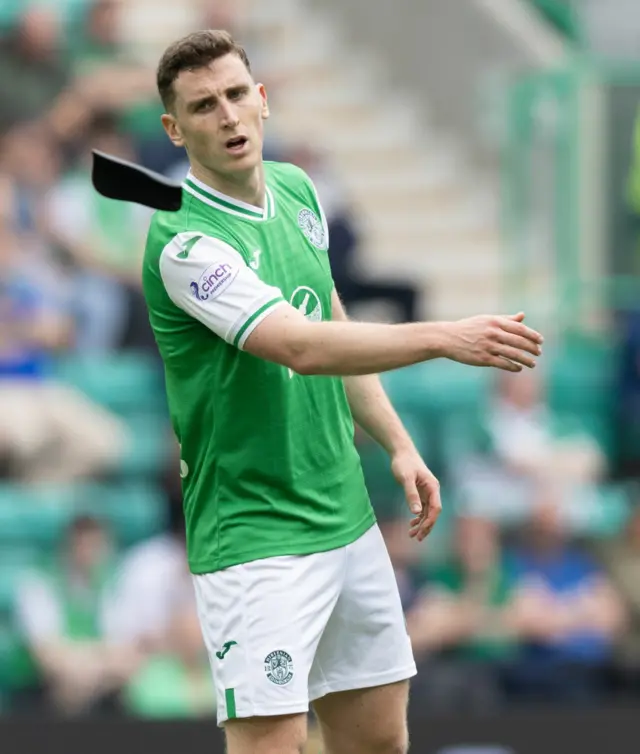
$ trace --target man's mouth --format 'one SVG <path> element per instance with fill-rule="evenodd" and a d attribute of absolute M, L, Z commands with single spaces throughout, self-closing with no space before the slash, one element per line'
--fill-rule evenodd
<path fill-rule="evenodd" d="M 239 152 L 244 148 L 248 141 L 247 137 L 243 136 L 237 136 L 227 140 L 225 145 L 227 150 L 233 152 Z"/>

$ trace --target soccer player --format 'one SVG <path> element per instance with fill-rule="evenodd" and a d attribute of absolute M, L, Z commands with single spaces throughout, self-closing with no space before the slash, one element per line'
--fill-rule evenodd
<path fill-rule="evenodd" d="M 194 579 L 199 614 L 217 688 L 219 725 L 224 726 L 229 754 L 297 754 L 305 744 L 308 705 L 312 701 L 324 737 L 325 754 L 399 754 L 407 750 L 406 712 L 409 679 L 416 671 L 391 565 L 367 495 L 354 439 L 354 420 L 388 451 L 394 475 L 403 487 L 413 515 L 408 534 L 422 541 L 435 523 L 441 508 L 438 483 L 424 463 L 382 389 L 377 373 L 440 357 L 468 364 L 515 371 L 534 365 L 542 338 L 522 323 L 523 315 L 478 317 L 447 323 L 374 324 L 349 322 L 333 287 L 327 252 L 329 240 L 322 208 L 310 179 L 294 165 L 263 162 L 263 124 L 269 113 L 265 88 L 254 81 L 245 51 L 224 31 L 200 31 L 169 46 L 158 65 L 157 83 L 166 111 L 161 121 L 171 141 L 188 152 L 191 170 L 184 184 L 184 203 L 178 212 L 156 212 L 149 233 L 142 276 L 150 319 L 164 363 L 170 415 L 180 445 L 189 565 Z"/>

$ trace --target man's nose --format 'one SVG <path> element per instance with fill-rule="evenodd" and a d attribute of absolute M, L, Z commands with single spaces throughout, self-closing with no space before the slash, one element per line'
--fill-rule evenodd
<path fill-rule="evenodd" d="M 239 120 L 235 107 L 233 104 L 223 100 L 220 104 L 221 114 L 221 121 L 224 128 L 233 128 L 238 124 Z"/>

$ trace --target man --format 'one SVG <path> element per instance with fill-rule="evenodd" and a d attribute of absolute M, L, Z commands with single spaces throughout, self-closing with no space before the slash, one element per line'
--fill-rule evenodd
<path fill-rule="evenodd" d="M 16 591 L 16 608 L 19 627 L 25 642 L 24 672 L 34 670 L 44 685 L 50 702 L 56 711 L 69 715 L 79 715 L 102 710 L 112 710 L 117 692 L 137 670 L 144 657 L 132 642 L 115 641 L 111 627 L 119 608 L 114 599 L 112 587 L 116 569 L 112 537 L 104 524 L 88 515 L 82 514 L 70 521 L 59 551 L 52 557 L 45 557 L 23 576 Z"/>
<path fill-rule="evenodd" d="M 270 115 L 264 86 L 254 83 L 245 51 L 225 32 L 203 30 L 175 43 L 164 54 L 158 67 L 158 88 L 166 109 L 162 124 L 174 145 L 186 147 L 191 165 L 180 212 L 156 214 L 150 229 L 142 278 L 152 325 L 165 366 L 170 415 L 182 450 L 181 461 L 189 564 L 194 577 L 200 619 L 212 663 L 218 698 L 218 722 L 224 725 L 230 754 L 297 754 L 304 746 L 308 705 L 311 699 L 322 729 L 326 754 L 405 752 L 407 745 L 405 716 L 409 679 L 416 672 L 392 569 L 369 502 L 353 438 L 353 418 L 389 452 L 395 477 L 403 484 L 412 512 L 411 535 L 421 541 L 433 526 L 441 508 L 437 481 L 425 466 L 374 374 L 440 356 L 475 365 L 490 365 L 513 371 L 533 365 L 542 338 L 521 324 L 522 317 L 478 317 L 457 323 L 390 325 L 349 323 L 334 290 L 328 262 L 326 225 L 312 182 L 295 166 L 262 161 L 263 121 Z"/>

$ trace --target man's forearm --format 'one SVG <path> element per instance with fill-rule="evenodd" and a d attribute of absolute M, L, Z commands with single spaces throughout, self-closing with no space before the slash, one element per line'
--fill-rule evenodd
<path fill-rule="evenodd" d="M 299 371 L 306 374 L 320 374 L 346 376 L 355 375 L 370 375 L 392 370 L 444 356 L 446 352 L 446 323 L 416 323 L 396 325 L 334 321 L 309 324 L 304 330 L 304 341 L 300 348 Z"/>
<path fill-rule="evenodd" d="M 345 376 L 344 381 L 350 407 L 355 421 L 373 439 L 386 450 L 390 456 L 404 449 L 413 448 L 413 443 L 411 438 L 392 405 L 377 375 Z"/>
<path fill-rule="evenodd" d="M 496 367 L 510 371 L 520 371 L 523 365 L 533 367 L 540 352 L 541 335 L 522 325 L 523 314 L 502 317 L 483 315 L 453 322 L 397 324 L 359 323 L 339 320 L 310 323 L 303 314 L 289 305 L 273 307 L 270 314 L 248 335 L 244 349 L 253 355 L 285 366 L 300 374 L 345 376 L 375 374 L 442 357 L 473 366 Z"/>

